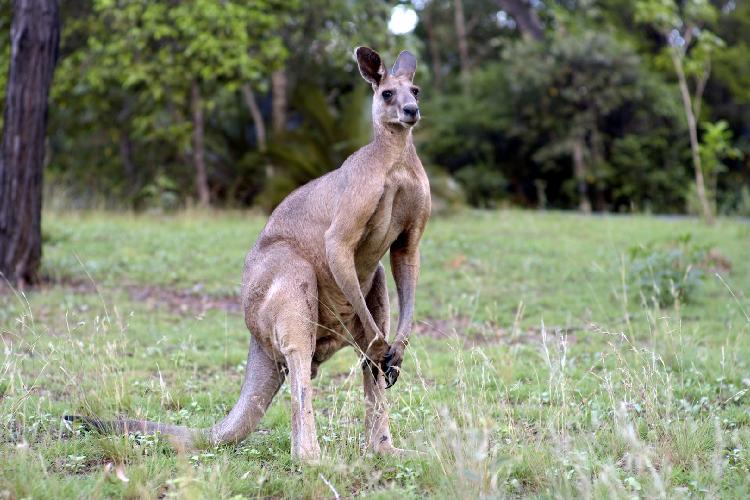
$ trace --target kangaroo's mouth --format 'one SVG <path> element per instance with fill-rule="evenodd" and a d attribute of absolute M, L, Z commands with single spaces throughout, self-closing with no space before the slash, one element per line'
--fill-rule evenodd
<path fill-rule="evenodd" d="M 419 120 L 419 118 L 399 118 L 399 122 L 403 125 L 407 127 L 411 127 L 415 125 Z"/>

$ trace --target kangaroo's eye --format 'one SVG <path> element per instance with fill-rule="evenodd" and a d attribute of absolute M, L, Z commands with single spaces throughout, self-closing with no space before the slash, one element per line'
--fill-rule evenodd
<path fill-rule="evenodd" d="M 415 97 L 418 97 L 420 92 L 421 91 L 417 88 L 413 88 L 412 87 L 411 92 Z"/>
<path fill-rule="evenodd" d="M 385 90 L 387 91 L 383 91 L 381 95 L 382 95 L 383 99 L 387 101 L 390 100 L 393 95 L 393 92 L 389 90 Z"/>

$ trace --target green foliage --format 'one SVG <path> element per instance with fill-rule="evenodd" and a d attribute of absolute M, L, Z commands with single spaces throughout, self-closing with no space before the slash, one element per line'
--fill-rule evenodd
<path fill-rule="evenodd" d="M 278 15 L 272 12 L 281 5 L 273 1 L 245 3 L 228 1 L 219 3 L 206 0 L 181 1 L 174 5 L 133 1 L 95 0 L 94 5 L 95 21 L 101 22 L 101 28 L 89 35 L 87 56 L 93 59 L 96 70 L 87 72 L 89 83 L 94 90 L 106 90 L 105 83 L 108 78 L 115 78 L 123 88 L 134 90 L 150 103 L 172 102 L 184 105 L 187 100 L 186 94 L 193 80 L 198 80 L 205 87 L 223 83 L 230 90 L 236 90 L 241 82 L 253 82 L 259 80 L 266 71 L 283 63 L 286 51 L 278 32 L 285 19 L 283 10 Z M 286 3 L 288 9 L 294 9 L 295 5 Z"/>
<path fill-rule="evenodd" d="M 652 23 L 657 26 L 661 31 L 670 30 L 680 25 L 681 23 L 676 3 L 672 0 L 638 0 L 635 4 L 635 18 L 636 22 Z"/>
<path fill-rule="evenodd" d="M 650 303 L 662 307 L 693 301 L 705 277 L 704 266 L 708 257 L 708 246 L 695 244 L 691 234 L 687 233 L 663 244 L 649 243 L 631 247 L 628 252 L 630 260 L 629 276 L 633 292 L 638 294 Z"/>
<path fill-rule="evenodd" d="M 715 28 L 727 45 L 724 49 L 715 54 L 713 68 L 713 72 L 716 78 L 731 96 L 734 103 L 724 114 L 737 120 L 737 112 L 742 113 L 743 109 L 750 103 L 750 65 L 737 63 L 746 60 L 750 55 L 750 6 L 750 2 L 735 2 L 733 10 L 721 16 Z M 738 129 L 735 124 L 734 131 Z"/>
<path fill-rule="evenodd" d="M 273 137 L 268 146 L 267 159 L 276 171 L 259 197 L 259 204 L 268 210 L 272 209 L 295 188 L 312 180 L 340 166 L 346 158 L 368 141 L 371 133 L 369 88 L 365 85 L 360 85 L 349 93 L 340 97 L 340 105 L 335 107 L 328 103 L 322 92 L 315 87 L 300 85 L 293 99 L 293 106 L 302 119 L 302 124 L 295 129 L 283 132 Z"/>
<path fill-rule="evenodd" d="M 741 159 L 743 155 L 741 150 L 732 145 L 732 132 L 725 120 L 714 123 L 706 122 L 701 123 L 702 132 L 699 152 L 710 203 L 717 204 L 723 213 L 742 213 L 744 209 L 744 202 L 742 189 L 743 183 L 732 185 L 732 179 L 723 180 L 723 184 L 730 184 L 725 187 L 722 202 L 716 203 L 720 181 L 730 171 L 728 163 Z M 691 188 L 688 197 L 688 213 L 699 214 L 701 209 L 699 200 L 695 189 Z"/>
<path fill-rule="evenodd" d="M 463 186 L 468 198 L 474 201 L 476 205 L 487 208 L 491 208 L 495 207 L 497 201 L 505 198 L 508 184 L 501 173 L 487 165 L 481 164 L 479 165 L 469 165 L 462 168 L 456 173 L 456 178 Z"/>
<path fill-rule="evenodd" d="M 602 208 L 652 208 L 663 211 L 682 203 L 687 172 L 682 156 L 686 142 L 680 135 L 683 127 L 676 96 L 658 76 L 648 72 L 632 49 L 610 36 L 586 33 L 578 37 L 555 37 L 544 43 L 521 41 L 508 48 L 499 63 L 490 64 L 474 73 L 471 97 L 445 97 L 429 103 L 428 116 L 440 116 L 440 121 L 430 123 L 423 149 L 432 162 L 448 167 L 464 185 L 473 204 L 486 205 L 507 194 L 505 187 L 511 182 L 528 198 L 535 199 L 537 195 L 531 186 L 541 179 L 546 186 L 546 196 L 554 206 L 570 207 L 576 203 L 576 192 L 571 182 L 573 141 L 581 140 L 587 167 L 586 180 Z"/>
<path fill-rule="evenodd" d="M 714 123 L 706 122 L 702 123 L 703 133 L 701 137 L 700 152 L 704 173 L 708 176 L 715 178 L 718 174 L 727 170 L 726 166 L 722 161 L 725 159 L 736 159 L 741 158 L 742 154 L 740 150 L 732 145 L 732 132 L 725 120 L 721 120 Z"/>
<path fill-rule="evenodd" d="M 750 3 L 700 0 L 593 0 L 557 2 L 490 2 L 462 0 L 467 30 L 469 91 L 465 93 L 453 0 L 412 2 L 419 21 L 412 35 L 395 36 L 386 29 L 393 3 L 343 0 L 224 2 L 185 0 L 164 3 L 129 0 L 67 0 L 61 3 L 63 26 L 61 58 L 51 94 L 46 199 L 68 199 L 71 206 L 145 207 L 162 205 L 159 184 L 169 178 L 169 205 L 187 205 L 195 189 L 190 88 L 195 82 L 200 90 L 205 118 L 205 159 L 212 199 L 229 206 L 275 205 L 280 197 L 317 173 L 336 167 L 343 154 L 323 151 L 322 136 L 346 144 L 350 139 L 313 128 L 308 105 L 295 95 L 311 88 L 322 95 L 326 111 L 338 121 L 345 118 L 346 95 L 361 85 L 350 52 L 361 43 L 377 48 L 390 63 L 400 50 L 409 49 L 419 57 L 418 83 L 423 86 L 423 125 L 414 132 L 424 163 L 457 179 L 473 205 L 493 206 L 501 202 L 564 208 L 577 206 L 582 185 L 596 210 L 680 212 L 690 205 L 691 177 L 689 144 L 676 85 L 673 56 L 678 55 L 693 91 L 709 73 L 698 123 L 727 123 L 727 145 L 748 154 L 750 66 L 741 62 L 750 59 Z M 705 127 L 698 138 L 705 145 L 700 157 L 717 166 L 707 179 L 722 211 L 741 204 L 741 185 L 748 183 L 747 165 L 738 154 L 712 160 Z M 272 72 L 285 69 L 288 102 L 281 130 L 273 132 Z M 261 153 L 256 135 L 258 128 L 240 89 L 251 88 L 273 150 Z M 9 36 L 0 37 L 0 99 L 6 85 Z M 512 4 L 523 5 L 540 30 L 529 36 Z M 12 1 L 0 1 L 0 32 L 9 33 Z M 301 149 L 297 153 L 279 150 L 282 135 Z M 582 151 L 582 173 L 573 168 L 573 149 Z M 366 134 L 355 128 L 351 135 L 360 145 Z M 272 154 L 281 165 L 267 170 Z"/>
<path fill-rule="evenodd" d="M 355 46 L 366 45 L 377 49 L 379 53 L 392 63 L 399 52 L 407 48 L 419 53 L 412 37 L 395 37 L 389 33 L 386 27 L 391 6 L 390 2 L 372 2 L 345 0 L 310 0 L 300 1 L 296 9 L 292 10 L 289 21 L 284 27 L 283 35 L 289 55 L 288 73 L 295 84 L 311 85 L 330 90 L 335 94 L 351 87 L 353 83 L 361 85 L 352 54 Z"/>
<path fill-rule="evenodd" d="M 64 43 L 75 43 L 56 74 L 53 99 L 60 104 L 53 108 L 53 142 L 58 150 L 52 168 L 60 172 L 63 179 L 71 180 L 85 173 L 98 172 L 96 189 L 131 198 L 138 205 L 141 188 L 154 184 L 159 174 L 180 180 L 179 192 L 192 189 L 191 167 L 185 164 L 190 151 L 192 129 L 189 91 L 195 82 L 199 87 L 208 116 L 218 107 L 236 106 L 238 90 L 241 84 L 260 85 L 271 70 L 284 63 L 287 51 L 279 33 L 296 3 L 268 1 L 251 3 L 192 0 L 171 5 L 161 2 L 96 0 L 83 17 L 71 19 L 66 25 Z M 209 126 L 208 148 L 218 145 Z"/>
<path fill-rule="evenodd" d="M 635 4 L 635 20 L 638 22 L 652 24 L 661 32 L 667 33 L 673 30 L 678 30 L 715 22 L 718 17 L 718 12 L 715 6 L 708 0 L 688 0 L 684 1 L 668 0 L 637 0 Z"/>
<path fill-rule="evenodd" d="M 750 188 L 746 185 L 740 185 L 731 190 L 725 195 L 723 204 L 718 208 L 720 208 L 719 212 L 726 215 L 732 215 L 746 217 L 750 217 Z"/>
<path fill-rule="evenodd" d="M 179 207 L 180 201 L 176 183 L 163 174 L 155 176 L 153 181 L 145 185 L 140 191 L 137 196 L 137 208 L 146 208 L 164 210 L 173 210 Z"/>

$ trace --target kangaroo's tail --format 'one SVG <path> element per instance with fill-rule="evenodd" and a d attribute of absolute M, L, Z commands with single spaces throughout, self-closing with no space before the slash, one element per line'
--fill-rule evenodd
<path fill-rule="evenodd" d="M 254 430 L 284 380 L 284 370 L 263 351 L 256 338 L 252 337 L 244 381 L 239 398 L 228 415 L 208 429 L 198 429 L 149 421 L 122 419 L 108 421 L 82 416 L 63 416 L 64 420 L 71 422 L 80 422 L 86 427 L 108 434 L 122 434 L 135 433 L 150 434 L 161 433 L 168 437 L 177 446 L 187 449 L 194 449 L 209 445 L 217 445 L 242 441 L 248 434 Z"/>
<path fill-rule="evenodd" d="M 188 449 L 197 447 L 206 439 L 207 431 L 202 429 L 195 429 L 184 426 L 173 425 L 143 420 L 121 419 L 117 420 L 107 421 L 89 417 L 71 415 L 67 415 L 62 418 L 68 422 L 76 422 L 80 423 L 85 427 L 106 434 L 127 434 L 131 433 L 152 434 L 160 433 L 169 437 L 179 445 Z"/>

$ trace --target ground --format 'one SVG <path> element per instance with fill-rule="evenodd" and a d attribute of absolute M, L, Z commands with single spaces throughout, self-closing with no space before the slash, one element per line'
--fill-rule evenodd
<path fill-rule="evenodd" d="M 64 427 L 59 417 L 71 413 L 111 417 L 123 415 L 206 427 L 226 414 L 239 393 L 249 338 L 237 301 L 244 255 L 264 223 L 263 216 L 239 212 L 189 212 L 171 215 L 125 215 L 109 213 L 44 214 L 44 287 L 33 291 L 0 293 L 0 329 L 4 350 L 0 381 L 0 497 L 304 497 L 365 496 L 379 498 L 509 496 L 561 497 L 704 496 L 747 497 L 750 493 L 750 223 L 725 219 L 710 228 L 696 220 L 630 216 L 587 217 L 571 214 L 514 211 L 468 212 L 432 220 L 424 237 L 415 329 L 399 381 L 389 392 L 394 442 L 414 452 L 403 458 L 376 458 L 363 449 L 363 398 L 358 360 L 353 349 L 344 350 L 323 366 L 315 383 L 316 422 L 324 458 L 317 465 L 304 465 L 290 459 L 289 387 L 285 385 L 254 435 L 241 444 L 189 453 L 173 449 L 165 439 L 138 436 L 112 437 Z M 390 282 L 395 322 L 396 297 Z"/>

